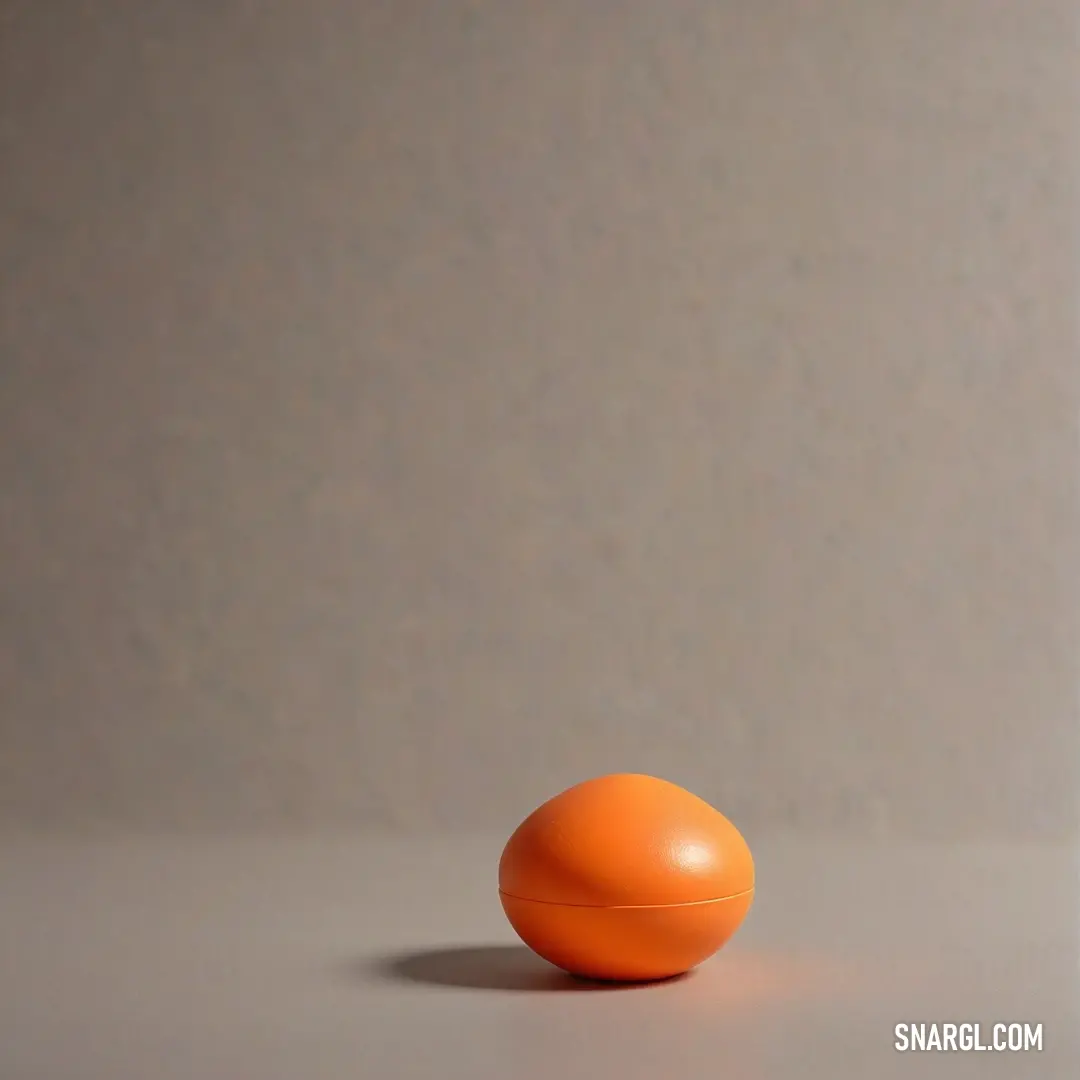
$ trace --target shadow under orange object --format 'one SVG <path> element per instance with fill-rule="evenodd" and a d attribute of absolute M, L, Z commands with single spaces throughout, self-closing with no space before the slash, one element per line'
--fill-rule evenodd
<path fill-rule="evenodd" d="M 548 963 L 524 945 L 474 944 L 428 948 L 391 954 L 347 965 L 348 978 L 375 978 L 438 987 L 492 992 L 563 993 L 644 989 L 676 1003 L 680 1015 L 713 1014 L 718 1007 L 727 1015 L 745 1010 L 755 1014 L 762 1009 L 796 1003 L 800 1005 L 827 1004 L 859 998 L 868 988 L 864 971 L 829 954 L 794 950 L 749 948 L 728 950 L 713 962 L 687 975 L 660 982 L 652 980 L 594 981 L 572 976 Z"/>

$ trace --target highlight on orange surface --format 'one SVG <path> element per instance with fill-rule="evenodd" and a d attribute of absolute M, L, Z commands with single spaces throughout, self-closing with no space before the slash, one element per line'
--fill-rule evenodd
<path fill-rule="evenodd" d="M 603 980 L 644 981 L 670 977 L 691 970 L 720 949 L 738 929 L 753 903 L 755 881 L 753 859 L 744 838 L 727 818 L 708 803 L 675 784 L 642 774 L 611 774 L 575 785 L 543 804 L 523 821 L 505 846 L 499 866 L 499 893 L 504 911 L 518 936 L 538 955 L 572 974 Z"/>

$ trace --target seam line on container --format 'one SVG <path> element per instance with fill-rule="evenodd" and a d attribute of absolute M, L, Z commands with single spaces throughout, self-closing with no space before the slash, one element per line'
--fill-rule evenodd
<path fill-rule="evenodd" d="M 718 903 L 747 896 L 756 890 L 753 886 L 737 893 L 703 900 L 660 904 L 614 904 L 608 905 L 571 903 L 549 900 L 541 900 L 510 893 L 499 888 L 499 894 L 508 898 L 525 902 L 553 906 L 608 910 L 641 910 L 699 906 Z"/>

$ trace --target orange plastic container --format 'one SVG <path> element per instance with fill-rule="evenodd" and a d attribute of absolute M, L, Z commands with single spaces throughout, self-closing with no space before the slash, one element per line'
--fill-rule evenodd
<path fill-rule="evenodd" d="M 670 977 L 690 970 L 719 950 L 737 930 L 752 905 L 755 884 L 753 859 L 744 838 L 728 819 L 704 800 L 667 781 L 639 774 L 616 774 L 589 780 L 564 791 L 539 807 L 514 831 L 503 852 L 499 868 L 499 894 L 505 914 L 523 942 L 549 962 L 577 976 L 614 981 L 643 981 Z"/>

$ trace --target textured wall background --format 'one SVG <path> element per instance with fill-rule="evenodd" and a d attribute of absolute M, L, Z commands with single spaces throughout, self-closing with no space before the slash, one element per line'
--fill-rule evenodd
<path fill-rule="evenodd" d="M 4 3 L 0 37 L 0 818 L 10 822 L 197 826 L 512 824 L 537 801 L 592 772 L 657 771 L 713 799 L 746 826 L 856 824 L 914 832 L 1052 834 L 1073 824 L 1078 772 L 1077 210 L 1075 5 L 1064 0 L 937 0 L 526 2 L 168 2 Z"/>

